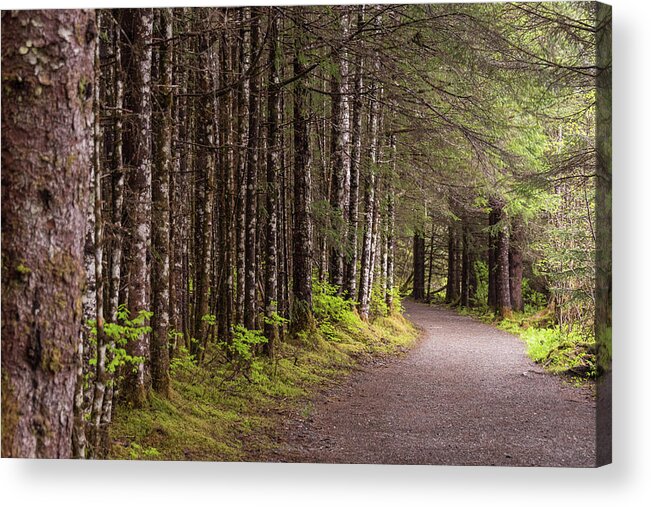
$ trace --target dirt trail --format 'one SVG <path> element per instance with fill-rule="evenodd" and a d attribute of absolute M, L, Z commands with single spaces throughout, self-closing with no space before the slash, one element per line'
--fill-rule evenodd
<path fill-rule="evenodd" d="M 446 309 L 406 302 L 407 317 L 423 330 L 423 339 L 405 356 L 382 365 L 367 366 L 317 400 L 308 416 L 288 423 L 283 444 L 270 461 L 344 463 L 364 463 L 589 467 L 595 463 L 595 404 L 589 390 L 562 384 L 562 380 L 546 373 L 526 357 L 523 343 L 514 336 Z"/>

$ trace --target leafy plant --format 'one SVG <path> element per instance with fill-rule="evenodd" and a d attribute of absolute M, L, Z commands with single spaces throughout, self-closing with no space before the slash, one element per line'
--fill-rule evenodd
<path fill-rule="evenodd" d="M 140 310 L 134 318 L 130 320 L 130 313 L 125 305 L 119 305 L 117 312 L 117 322 L 104 322 L 103 331 L 108 340 L 107 349 L 107 362 L 105 366 L 106 370 L 109 374 L 114 374 L 121 366 L 130 366 L 135 369 L 144 362 L 144 357 L 140 356 L 133 356 L 128 353 L 126 349 L 128 342 L 138 339 L 144 334 L 151 332 L 151 328 L 148 324 L 149 319 L 153 316 L 152 312 L 145 310 Z M 91 331 L 92 342 L 96 343 L 97 337 L 97 325 L 95 320 L 87 321 Z M 95 353 L 89 360 L 89 364 L 94 367 L 97 363 L 97 358 Z"/>
<path fill-rule="evenodd" d="M 359 330 L 361 326 L 361 322 L 354 310 L 355 303 L 337 294 L 337 288 L 325 282 L 315 281 L 313 287 L 313 313 L 319 329 L 324 336 L 329 339 L 335 341 L 337 340 L 337 327 L 347 330 L 349 332 L 355 332 Z"/>
<path fill-rule="evenodd" d="M 257 362 L 255 357 L 256 349 L 261 345 L 267 343 L 268 340 L 260 330 L 250 330 L 241 325 L 235 325 L 233 332 L 233 336 L 231 342 L 222 342 L 220 345 L 230 358 L 230 364 L 235 373 L 242 373 L 249 380 L 254 382 L 263 380 L 266 378 L 262 373 L 262 368 L 261 364 Z"/>

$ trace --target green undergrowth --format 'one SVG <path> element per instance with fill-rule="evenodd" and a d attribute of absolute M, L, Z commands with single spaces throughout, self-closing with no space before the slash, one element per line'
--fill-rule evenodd
<path fill-rule="evenodd" d="M 274 435 L 284 417 L 311 410 L 310 398 L 320 391 L 335 384 L 361 362 L 373 356 L 395 354 L 405 350 L 414 342 L 418 334 L 414 327 L 398 312 L 376 317 L 369 323 L 362 321 L 349 303 L 321 288 L 315 296 L 315 317 L 318 329 L 311 335 L 294 338 L 281 343 L 273 360 L 256 355 L 246 368 L 235 368 L 232 361 L 225 361 L 217 351 L 207 351 L 203 365 L 197 365 L 186 352 L 173 360 L 171 393 L 168 400 L 152 393 L 143 409 L 118 407 L 111 428 L 111 459 L 243 461 L 256 460 L 274 447 Z"/>
<path fill-rule="evenodd" d="M 563 329 L 556 325 L 552 325 L 545 315 L 545 310 L 536 311 L 532 309 L 521 313 L 515 313 L 509 318 L 500 318 L 491 311 L 484 308 L 457 308 L 458 313 L 465 315 L 470 315 L 519 337 L 524 341 L 527 347 L 527 355 L 535 362 L 541 365 L 552 374 L 571 376 L 575 382 L 580 384 L 582 379 L 595 378 L 598 374 L 598 368 L 596 362 L 596 349 L 594 336 L 580 331 Z"/>

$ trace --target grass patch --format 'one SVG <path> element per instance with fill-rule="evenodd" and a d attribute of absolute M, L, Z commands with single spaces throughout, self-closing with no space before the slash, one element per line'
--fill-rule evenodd
<path fill-rule="evenodd" d="M 239 374 L 215 352 L 207 351 L 204 366 L 197 366 L 187 355 L 175 358 L 172 370 L 172 392 L 169 400 L 150 393 L 147 406 L 141 409 L 117 408 L 110 430 L 112 446 L 110 458 L 117 459 L 239 461 L 250 461 L 262 456 L 275 446 L 274 436 L 284 415 L 311 413 L 310 396 L 341 379 L 367 357 L 400 353 L 414 343 L 419 332 L 399 313 L 377 317 L 369 323 L 361 321 L 352 307 L 342 307 L 331 293 L 327 298 L 327 309 L 319 308 L 316 334 L 309 337 L 309 347 L 297 340 L 281 343 L 274 361 L 256 356 L 250 364 L 255 376 Z"/>

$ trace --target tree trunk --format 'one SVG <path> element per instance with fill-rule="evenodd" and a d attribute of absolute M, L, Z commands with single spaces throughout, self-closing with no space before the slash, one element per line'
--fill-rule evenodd
<path fill-rule="evenodd" d="M 130 236 L 130 254 L 127 260 L 127 270 L 129 274 L 129 289 L 127 305 L 131 318 L 135 318 L 142 311 L 149 311 L 149 277 L 148 254 L 150 243 L 151 221 L 151 150 L 149 133 L 151 126 L 151 105 L 150 92 L 152 27 L 153 15 L 152 9 L 128 9 L 121 15 L 122 27 L 127 43 L 123 48 L 122 54 L 126 57 L 126 69 L 129 76 L 129 86 L 126 91 L 125 107 L 133 113 L 125 125 L 123 136 L 123 147 L 126 167 L 129 175 L 128 182 L 129 194 L 128 229 Z M 145 368 L 148 360 L 149 336 L 144 333 L 127 344 L 127 352 L 132 356 L 141 358 L 142 362 L 136 368 L 126 367 L 124 373 L 123 395 L 126 402 L 137 407 L 142 406 L 145 400 L 148 383 Z"/>
<path fill-rule="evenodd" d="M 517 218 L 512 221 L 510 241 L 509 242 L 509 270 L 510 300 L 512 309 L 517 312 L 522 312 L 524 308 L 522 293 L 523 265 L 523 247 L 522 226 Z"/>
<path fill-rule="evenodd" d="M 292 326 L 294 333 L 313 327 L 312 306 L 312 267 L 311 263 L 312 249 L 311 196 L 311 178 L 308 127 L 309 118 L 306 108 L 307 90 L 304 83 L 306 67 L 304 62 L 303 49 L 305 42 L 303 34 L 304 30 L 299 21 L 295 25 L 293 70 L 295 79 L 293 92 L 294 126 L 294 208 L 293 219 L 294 227 L 292 240 L 293 244 L 293 293 Z M 300 19 L 303 8 L 298 7 L 296 12 Z"/>
<path fill-rule="evenodd" d="M 155 128 L 152 186 L 152 309 L 151 372 L 153 389 L 163 396 L 169 396 L 169 349 L 168 345 L 169 317 L 169 236 L 170 232 L 169 213 L 169 179 L 172 156 L 171 144 L 172 140 L 172 58 L 171 41 L 173 33 L 171 11 L 167 9 L 159 9 L 157 13 L 157 36 L 160 40 L 158 48 L 158 81 L 156 90 Z"/>
<path fill-rule="evenodd" d="M 468 225 L 464 222 L 462 229 L 462 250 L 461 273 L 461 305 L 465 307 L 470 307 L 470 293 L 471 289 L 470 280 L 471 272 L 472 268 L 469 241 L 470 243 L 470 231 Z"/>
<path fill-rule="evenodd" d="M 448 225 L 448 264 L 447 275 L 446 298 L 446 303 L 451 304 L 458 304 L 460 299 L 459 286 L 458 249 L 458 233 L 456 224 Z"/>
<path fill-rule="evenodd" d="M 488 201 L 491 208 L 488 219 L 488 248 L 487 252 L 488 278 L 488 299 L 487 303 L 490 308 L 497 309 L 497 277 L 496 261 L 497 243 L 497 232 L 495 227 L 498 220 L 497 202 L 492 199 Z"/>
<path fill-rule="evenodd" d="M 278 339 L 278 327 L 274 320 L 277 314 L 278 306 L 278 200 L 279 196 L 278 179 L 281 168 L 280 160 L 282 148 L 279 143 L 278 127 L 280 122 L 279 116 L 280 102 L 279 78 L 280 58 L 278 30 L 278 19 L 273 8 L 269 8 L 270 26 L 268 37 L 270 41 L 269 60 L 269 81 L 267 109 L 267 151 L 266 200 L 267 221 L 266 240 L 265 287 L 265 319 L 264 330 L 267 341 L 265 345 L 265 352 L 273 358 Z"/>
<path fill-rule="evenodd" d="M 379 146 L 379 110 L 380 104 L 379 99 L 380 92 L 377 80 L 373 80 L 370 87 L 369 96 L 370 105 L 369 110 L 369 143 L 367 159 L 368 163 L 366 178 L 365 199 L 365 216 L 364 231 L 360 269 L 359 302 L 360 317 L 364 320 L 368 320 L 371 296 L 374 259 L 373 238 L 373 221 L 377 199 L 375 195 L 376 187 L 376 176 Z M 373 70 L 377 76 L 380 64 L 378 51 L 373 53 Z M 379 14 L 374 21 L 375 30 L 379 31 L 380 21 Z"/>
<path fill-rule="evenodd" d="M 385 300 L 390 313 L 393 309 L 393 297 L 395 250 L 395 204 L 394 187 L 393 183 L 396 173 L 397 156 L 396 139 L 395 133 L 390 136 L 391 162 L 391 170 L 388 181 L 387 190 L 387 220 L 386 243 L 386 270 L 385 293 Z"/>
<path fill-rule="evenodd" d="M 501 203 L 497 209 L 497 215 L 496 215 L 498 230 L 496 241 L 495 267 L 496 275 L 496 309 L 500 316 L 504 318 L 510 318 L 512 310 L 510 296 L 509 267 L 509 235 L 505 217 L 503 215 Z"/>
<path fill-rule="evenodd" d="M 237 171 L 236 182 L 237 186 L 235 220 L 236 218 L 235 235 L 236 281 L 235 320 L 238 324 L 244 324 L 245 302 L 246 239 L 246 212 L 247 180 L 246 176 L 247 164 L 247 151 L 240 148 L 237 152 Z M 248 146 L 249 138 L 248 126 L 249 120 L 249 78 L 245 77 L 250 69 L 251 58 L 250 49 L 250 32 L 244 25 L 240 30 L 240 54 L 239 63 L 242 82 L 237 91 L 238 147 Z M 238 10 L 239 19 L 242 24 L 249 22 L 248 9 L 242 8 Z"/>
<path fill-rule="evenodd" d="M 258 153 L 259 147 L 257 134 L 259 129 L 260 103 L 259 78 L 255 76 L 250 79 L 249 86 L 249 113 L 246 173 L 246 213 L 245 236 L 245 301 L 244 322 L 247 329 L 255 329 L 257 316 L 256 255 L 257 201 L 257 187 Z M 260 31 L 259 27 L 262 8 L 253 8 L 251 12 L 251 55 L 257 55 L 260 47 Z"/>
<path fill-rule="evenodd" d="M 362 112 L 363 103 L 362 98 L 363 72 L 361 54 L 356 54 L 354 62 L 355 71 L 353 81 L 351 125 L 350 183 L 348 209 L 348 218 L 347 237 L 346 241 L 347 249 L 344 265 L 343 293 L 348 299 L 355 300 L 357 293 L 358 229 L 359 199 L 359 178 L 362 147 Z M 363 26 L 363 14 L 364 6 L 360 4 L 357 8 L 357 31 L 361 30 Z"/>
<path fill-rule="evenodd" d="M 53 458 L 70 458 L 71 450 L 77 349 L 81 322 L 81 296 L 84 285 L 83 253 L 93 140 L 93 65 L 96 33 L 94 12 L 78 10 L 33 11 L 2 12 L 2 65 L 3 83 L 2 134 L 2 457 Z M 61 66 L 40 68 L 36 55 L 49 61 L 66 62 Z M 38 52 L 23 46 L 25 40 L 43 41 Z"/>
<path fill-rule="evenodd" d="M 109 376 L 106 369 L 107 359 L 108 338 L 104 332 L 104 264 L 103 260 L 104 248 L 104 232 L 102 212 L 102 204 L 103 200 L 102 191 L 103 187 L 102 183 L 103 171 L 102 159 L 103 151 L 103 133 L 100 124 L 100 92 L 101 86 L 98 79 L 100 75 L 100 43 L 98 38 L 95 54 L 95 68 L 96 84 L 94 92 L 94 111 L 95 115 L 94 128 L 94 139 L 93 184 L 92 189 L 94 236 L 92 244 L 94 248 L 93 253 L 95 284 L 95 313 L 93 317 L 96 323 L 96 333 L 95 337 L 96 347 L 96 363 L 91 412 L 90 410 L 92 455 L 96 455 L 99 444 L 101 412 L 105 393 L 109 382 Z M 81 429 L 77 438 L 76 457 L 85 457 L 86 453 L 82 443 L 86 438 L 81 436 Z M 96 17 L 99 34 L 103 30 L 102 15 L 98 11 Z M 77 396 L 82 396 L 82 390 L 78 389 Z M 83 377 L 77 380 L 83 384 Z M 84 413 L 76 413 L 83 418 Z"/>
<path fill-rule="evenodd" d="M 350 185 L 350 160 L 348 156 L 350 111 L 348 95 L 348 52 L 344 47 L 336 55 L 339 67 L 339 75 L 332 78 L 332 136 L 331 141 L 332 175 L 330 194 L 331 215 L 332 219 L 330 226 L 336 237 L 330 251 L 329 274 L 331 283 L 337 287 L 338 293 L 342 291 L 343 280 L 344 258 L 342 247 L 347 236 L 346 223 L 345 219 L 347 214 L 346 206 L 348 199 L 347 191 Z M 349 19 L 347 9 L 340 17 L 341 39 L 345 41 L 349 35 Z"/>
<path fill-rule="evenodd" d="M 214 102 L 212 94 L 206 93 L 201 96 L 196 113 L 196 133 L 197 149 L 194 161 L 196 170 L 197 186 L 196 191 L 197 229 L 195 250 L 199 254 L 195 264 L 196 280 L 195 289 L 196 295 L 194 332 L 195 344 L 191 352 L 200 358 L 208 340 L 208 315 L 210 311 L 209 291 L 211 286 L 212 258 L 214 254 L 212 244 L 215 183 L 215 154 L 212 147 L 215 143 L 216 136 L 214 130 Z M 197 79 L 203 89 L 210 90 L 213 85 L 213 53 L 211 37 L 207 34 L 202 34 L 199 38 Z"/>
<path fill-rule="evenodd" d="M 417 301 L 422 301 L 425 297 L 425 238 L 421 232 L 417 231 L 414 235 L 413 242 L 413 294 L 412 292 L 413 298 Z"/>

